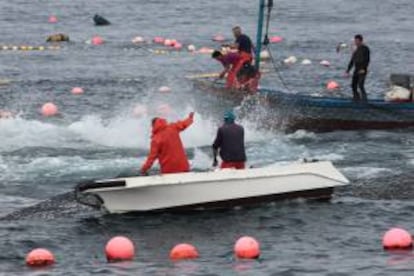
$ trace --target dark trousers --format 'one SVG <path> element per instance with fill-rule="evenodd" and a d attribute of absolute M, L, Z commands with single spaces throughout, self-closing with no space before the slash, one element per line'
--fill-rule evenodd
<path fill-rule="evenodd" d="M 356 69 L 353 75 L 352 81 L 352 85 L 353 97 L 354 101 L 358 101 L 362 100 L 363 101 L 367 101 L 367 97 L 366 92 L 364 85 L 365 85 L 366 73 L 362 74 L 359 74 Z M 358 87 L 360 91 L 360 93 L 358 93 L 358 92 Z"/>

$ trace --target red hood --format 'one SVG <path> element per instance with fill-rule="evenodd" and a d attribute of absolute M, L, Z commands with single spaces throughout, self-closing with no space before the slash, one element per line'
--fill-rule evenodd
<path fill-rule="evenodd" d="M 162 118 L 157 118 L 154 123 L 152 129 L 152 134 L 154 135 L 160 131 L 166 128 L 167 126 L 168 125 L 166 120 Z"/>

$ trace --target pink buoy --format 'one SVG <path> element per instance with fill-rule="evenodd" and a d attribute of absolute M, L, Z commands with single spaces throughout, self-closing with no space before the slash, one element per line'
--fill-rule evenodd
<path fill-rule="evenodd" d="M 283 38 L 279 36 L 273 36 L 269 39 L 270 41 L 270 43 L 279 43 L 283 41 Z"/>
<path fill-rule="evenodd" d="M 182 46 L 183 47 L 181 43 L 178 42 L 173 45 L 173 46 L 175 50 L 182 50 Z"/>
<path fill-rule="evenodd" d="M 164 42 L 164 46 L 170 47 L 173 46 L 173 42 L 174 44 L 173 40 L 169 39 L 165 39 Z"/>
<path fill-rule="evenodd" d="M 387 250 L 391 250 L 412 249 L 413 245 L 413 242 L 411 234 L 405 230 L 400 228 L 393 228 L 391 229 L 385 233 L 382 240 L 383 248 Z"/>
<path fill-rule="evenodd" d="M 235 244 L 234 249 L 235 254 L 238 258 L 251 259 L 258 258 L 260 255 L 260 246 L 258 242 L 253 238 L 248 236 L 244 236 L 237 240 Z"/>
<path fill-rule="evenodd" d="M 42 115 L 46 117 L 54 116 L 58 114 L 58 109 L 56 105 L 53 103 L 49 102 L 47 103 L 46 103 L 42 106 L 41 111 Z"/>
<path fill-rule="evenodd" d="M 32 267 L 43 267 L 52 265 L 55 261 L 55 259 L 53 255 L 49 250 L 41 248 L 39 248 L 33 250 L 27 254 L 26 259 L 26 265 Z"/>
<path fill-rule="evenodd" d="M 177 260 L 194 259 L 199 257 L 199 254 L 196 248 L 192 245 L 183 243 L 184 244 L 179 244 L 172 248 L 172 250 L 170 252 L 170 259 L 173 260 Z"/>
<path fill-rule="evenodd" d="M 331 91 L 334 90 L 339 89 L 340 87 L 340 85 L 335 81 L 329 81 L 326 86 L 326 89 Z"/>
<path fill-rule="evenodd" d="M 162 86 L 157 90 L 162 93 L 167 93 L 171 92 L 171 88 L 167 86 Z"/>
<path fill-rule="evenodd" d="M 325 60 L 322 60 L 320 63 L 320 65 L 327 67 L 329 67 L 331 65 L 329 61 Z"/>
<path fill-rule="evenodd" d="M 157 44 L 163 44 L 165 40 L 163 37 L 157 36 L 153 38 L 153 42 Z"/>
<path fill-rule="evenodd" d="M 52 15 L 50 16 L 49 17 L 48 22 L 53 24 L 58 22 L 58 18 L 56 16 Z"/>
<path fill-rule="evenodd" d="M 136 37 L 135 36 L 132 40 L 132 43 L 137 44 L 141 44 L 145 42 L 145 39 L 143 37 L 139 36 Z"/>
<path fill-rule="evenodd" d="M 134 258 L 135 251 L 134 246 L 134 245 L 131 240 L 125 237 L 121 236 L 118 236 L 113 238 L 106 244 L 105 251 L 106 257 L 108 262 L 126 261 L 131 260 Z"/>
<path fill-rule="evenodd" d="M 203 54 L 212 54 L 214 51 L 215 50 L 207 47 L 203 47 L 199 49 L 198 52 L 198 53 Z"/>
<path fill-rule="evenodd" d="M 1 110 L 0 108 L 0 119 L 9 119 L 13 117 L 13 113 L 9 111 L 5 110 Z"/>
<path fill-rule="evenodd" d="M 80 87 L 74 87 L 73 89 L 72 87 L 71 93 L 75 95 L 79 95 L 84 93 L 84 89 Z"/>
<path fill-rule="evenodd" d="M 220 34 L 216 34 L 218 35 L 213 36 L 212 40 L 216 42 L 224 42 L 226 40 L 224 36 Z"/>
<path fill-rule="evenodd" d="M 102 45 L 104 42 L 103 38 L 99 36 L 94 36 L 91 40 L 91 44 L 94 45 Z"/>
<path fill-rule="evenodd" d="M 134 117 L 139 118 L 146 116 L 148 112 L 147 109 L 147 107 L 145 105 L 137 104 L 134 108 L 132 112 Z"/>

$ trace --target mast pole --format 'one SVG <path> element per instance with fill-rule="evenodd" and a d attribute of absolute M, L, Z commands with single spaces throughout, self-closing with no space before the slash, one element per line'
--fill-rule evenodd
<path fill-rule="evenodd" d="M 262 47 L 263 26 L 264 19 L 265 1 L 266 0 L 258 0 L 260 1 L 257 30 L 256 40 L 255 57 L 255 66 L 258 71 L 260 68 L 260 55 Z"/>

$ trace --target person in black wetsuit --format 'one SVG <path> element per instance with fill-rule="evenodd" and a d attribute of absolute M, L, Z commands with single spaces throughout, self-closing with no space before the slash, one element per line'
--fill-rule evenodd
<path fill-rule="evenodd" d="M 213 144 L 214 159 L 213 166 L 216 167 L 218 165 L 217 156 L 219 152 L 222 162 L 220 168 L 227 168 L 244 169 L 245 165 L 246 157 L 244 141 L 244 131 L 243 127 L 235 123 L 235 114 L 231 111 L 227 111 L 224 116 L 224 123 L 218 130 L 217 135 Z"/>
<path fill-rule="evenodd" d="M 348 66 L 346 73 L 349 77 L 350 70 L 354 67 L 354 70 L 352 79 L 352 83 L 353 97 L 354 101 L 359 101 L 361 100 L 365 102 L 367 101 L 367 97 L 364 85 L 366 77 L 368 72 L 368 68 L 370 61 L 370 51 L 368 47 L 363 42 L 363 36 L 359 34 L 354 36 L 354 42 L 357 47 L 353 54 Z M 360 91 L 360 95 L 358 92 L 358 87 Z"/>

